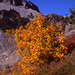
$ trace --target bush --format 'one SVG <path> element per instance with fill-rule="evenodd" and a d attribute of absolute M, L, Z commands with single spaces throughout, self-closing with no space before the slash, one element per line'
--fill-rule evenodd
<path fill-rule="evenodd" d="M 68 53 L 71 53 L 75 47 L 75 34 L 71 34 L 73 35 L 69 37 L 64 40 L 65 41 L 67 42 L 64 42 L 64 45 L 67 46 L 68 50 L 67 49 Z"/>
<path fill-rule="evenodd" d="M 32 20 L 28 23 L 26 27 L 27 29 L 26 31 L 23 27 L 22 25 L 19 29 L 13 30 L 6 30 L 6 35 L 7 33 L 11 34 L 15 34 L 15 40 L 17 44 L 17 47 L 16 48 L 18 49 L 16 53 L 19 55 L 23 56 L 23 58 L 19 63 L 18 61 L 18 65 L 21 65 L 23 70 L 23 73 L 26 74 L 33 74 L 35 70 L 37 67 L 38 65 L 40 68 L 40 65 L 46 63 L 50 63 L 52 59 L 57 58 L 62 58 L 67 52 L 67 48 L 68 47 L 64 46 L 63 41 L 64 43 L 64 38 L 60 37 L 63 36 L 65 37 L 63 33 L 64 32 L 61 32 L 62 27 L 59 23 L 57 27 L 56 28 L 54 23 L 53 22 L 50 26 L 48 21 L 46 25 L 47 26 L 43 26 L 45 19 L 45 17 L 38 14 L 39 15 L 37 15 L 34 17 L 35 21 L 32 21 Z M 59 39 L 56 38 L 56 36 L 59 36 Z M 10 41 L 12 40 L 10 39 L 9 39 Z"/>

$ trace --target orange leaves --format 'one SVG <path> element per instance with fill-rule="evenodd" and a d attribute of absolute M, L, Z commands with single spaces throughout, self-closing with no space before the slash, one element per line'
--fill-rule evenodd
<path fill-rule="evenodd" d="M 27 38 L 27 34 L 21 36 L 23 37 L 21 38 L 26 39 Z"/>
<path fill-rule="evenodd" d="M 64 53 L 67 53 L 67 50 L 65 50 Z"/>
<path fill-rule="evenodd" d="M 63 55 L 64 54 L 61 54 L 57 56 L 60 58 L 61 59 Z"/>
<path fill-rule="evenodd" d="M 22 26 L 18 28 L 20 29 L 19 30 L 23 29 L 23 26 Z"/>
<path fill-rule="evenodd" d="M 5 35 L 10 34 L 11 34 L 11 30 L 6 30 L 6 31 Z"/>
<path fill-rule="evenodd" d="M 51 24 L 54 25 L 54 23 Z"/>
<path fill-rule="evenodd" d="M 10 38 L 8 39 L 11 43 L 14 42 L 14 40 Z"/>
<path fill-rule="evenodd" d="M 43 27 L 43 24 L 45 20 L 45 17 L 44 16 L 40 16 L 39 13 L 37 16 L 36 14 L 34 18 L 35 20 L 36 21 L 32 21 L 32 20 L 28 23 L 26 27 L 27 28 L 27 32 L 23 27 L 22 25 L 19 29 L 16 29 L 14 35 L 15 33 L 15 40 L 17 44 L 17 48 L 20 53 L 19 54 L 25 57 L 23 58 L 25 59 L 23 59 L 18 63 L 22 66 L 24 74 L 26 74 L 28 71 L 28 74 L 33 73 L 33 72 L 36 68 L 36 65 L 43 63 L 45 63 L 44 61 L 46 61 L 46 59 L 42 60 L 43 58 L 40 57 L 44 57 L 46 57 L 44 56 L 49 57 L 51 55 L 55 57 L 57 57 L 61 58 L 64 54 L 65 52 L 66 54 L 67 47 L 66 47 L 62 44 L 61 44 L 63 41 L 64 43 L 63 37 L 60 36 L 63 35 L 64 37 L 64 34 L 57 31 L 58 30 L 54 27 L 54 23 L 53 22 L 50 26 L 48 22 L 47 25 L 49 27 L 45 28 L 47 27 Z M 56 45 L 57 43 L 56 42 L 59 41 L 60 43 L 56 48 L 55 44 Z M 56 36 L 59 36 L 59 39 L 56 41 L 55 40 Z M 51 54 L 48 56 L 47 53 Z M 10 31 L 6 31 L 9 33 L 10 33 Z M 58 26 L 60 27 L 59 23 Z"/>
<path fill-rule="evenodd" d="M 48 27 L 46 30 L 49 31 Z"/>
<path fill-rule="evenodd" d="M 39 30 L 42 31 L 42 29 Z"/>
<path fill-rule="evenodd" d="M 45 54 L 46 54 L 45 50 L 44 53 Z"/>
<path fill-rule="evenodd" d="M 63 49 L 67 49 L 67 47 L 63 47 Z"/>
<path fill-rule="evenodd" d="M 48 39 L 48 37 L 45 38 Z"/>

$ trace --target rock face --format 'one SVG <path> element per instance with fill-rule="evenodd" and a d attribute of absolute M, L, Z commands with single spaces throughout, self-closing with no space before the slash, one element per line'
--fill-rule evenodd
<path fill-rule="evenodd" d="M 15 29 L 22 25 L 22 26 L 26 25 L 29 21 L 29 19 L 27 18 L 21 18 L 20 14 L 16 11 L 15 10 L 11 10 L 7 11 L 8 10 L 3 10 L 1 11 L 0 12 L 0 16 L 1 14 L 0 21 L 0 29 L 1 29 L 5 31 L 7 29 L 13 29 L 11 28 Z"/>
<path fill-rule="evenodd" d="M 1 0 L 1 2 L 4 2 L 10 4 L 15 4 L 15 6 L 21 6 L 22 5 L 23 7 L 22 0 Z"/>
<path fill-rule="evenodd" d="M 61 23 L 63 26 L 66 22 L 67 24 L 67 21 L 63 16 L 52 13 L 47 15 L 46 14 L 47 21 L 48 21 L 52 22 L 56 24 Z"/>
<path fill-rule="evenodd" d="M 5 4 L 6 3 L 0 3 L 0 30 L 1 28 L 4 32 L 6 29 L 10 29 L 14 28 L 14 29 L 19 27 L 20 25 L 24 25 L 23 26 L 27 24 L 32 18 L 33 20 L 34 15 L 39 14 L 36 10 L 30 9 L 32 8 L 25 9 L 25 7 L 14 6 Z"/>
<path fill-rule="evenodd" d="M 15 6 L 23 6 L 22 1 L 23 0 L 15 0 Z"/>
<path fill-rule="evenodd" d="M 27 2 L 26 0 L 26 3 L 25 8 L 28 8 L 26 9 L 30 8 L 39 12 L 40 12 L 37 6 L 35 5 L 30 1 Z"/>
<path fill-rule="evenodd" d="M 3 1 L 1 0 L 0 0 L 1 3 Z"/>
<path fill-rule="evenodd" d="M 8 12 L 11 8 L 12 9 L 16 11 L 20 14 L 21 17 L 25 17 L 25 18 L 29 16 L 27 15 L 30 15 L 31 12 L 33 15 L 33 16 L 37 14 L 41 14 L 35 10 L 31 9 L 33 8 L 25 9 L 25 7 L 16 6 L 8 5 L 4 3 L 0 3 L 0 10 L 8 10 Z"/>
<path fill-rule="evenodd" d="M 1 29 L 0 32 L 0 68 L 3 68 L 4 71 L 8 66 L 15 64 L 20 60 L 22 59 L 22 57 L 16 54 L 15 55 L 16 47 L 16 42 L 14 42 L 11 44 L 8 40 L 9 36 L 10 37 L 13 39 L 14 39 L 14 35 L 5 35 L 5 34 Z"/>
<path fill-rule="evenodd" d="M 65 29 L 65 33 L 64 34 L 68 37 L 72 35 L 73 34 L 75 34 L 75 24 L 68 24 L 70 25 L 66 25 Z"/>
<path fill-rule="evenodd" d="M 22 0 L 1 0 L 0 2 L 4 2 L 11 5 L 19 6 L 23 6 L 28 9 L 30 8 L 38 12 L 40 12 L 37 6 L 30 1 Z"/>
<path fill-rule="evenodd" d="M 46 16 L 46 20 L 52 22 L 50 23 L 55 23 L 57 25 L 59 23 L 64 27 L 62 29 L 64 32 L 65 28 L 65 27 L 68 23 L 69 17 L 66 17 L 52 13 L 50 14 L 44 16 Z"/>
<path fill-rule="evenodd" d="M 14 28 L 14 29 L 18 26 L 20 21 L 19 20 L 20 16 L 19 13 L 14 10 L 6 11 L 8 10 L 4 10 L 0 11 L 0 12 L 3 17 L 3 18 L 0 19 L 0 28 L 3 30 L 7 29 L 11 29 Z"/>
<path fill-rule="evenodd" d="M 74 13 L 68 16 L 63 16 L 52 13 L 47 15 L 45 15 L 48 22 L 49 20 L 52 24 L 52 22 L 56 24 L 60 23 L 63 27 L 62 31 L 63 29 L 65 32 L 65 29 L 66 25 L 73 24 L 75 24 L 75 13 L 74 15 L 75 11 Z"/>

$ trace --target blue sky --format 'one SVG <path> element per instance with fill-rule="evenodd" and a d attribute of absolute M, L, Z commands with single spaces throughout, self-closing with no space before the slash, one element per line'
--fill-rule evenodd
<path fill-rule="evenodd" d="M 75 8 L 75 0 L 28 0 L 26 1 L 30 1 L 36 5 L 37 5 L 39 9 L 42 14 L 47 15 L 45 14 L 55 13 L 59 15 L 63 15 L 67 14 L 70 15 L 69 8 Z"/>

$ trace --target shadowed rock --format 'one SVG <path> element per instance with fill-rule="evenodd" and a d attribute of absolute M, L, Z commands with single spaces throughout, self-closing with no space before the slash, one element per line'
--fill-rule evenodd
<path fill-rule="evenodd" d="M 30 8 L 39 12 L 40 12 L 37 6 L 30 1 L 26 1 L 25 9 L 26 7 L 27 9 Z"/>
<path fill-rule="evenodd" d="M 15 0 L 15 6 L 23 6 L 22 1 L 23 0 Z"/>

